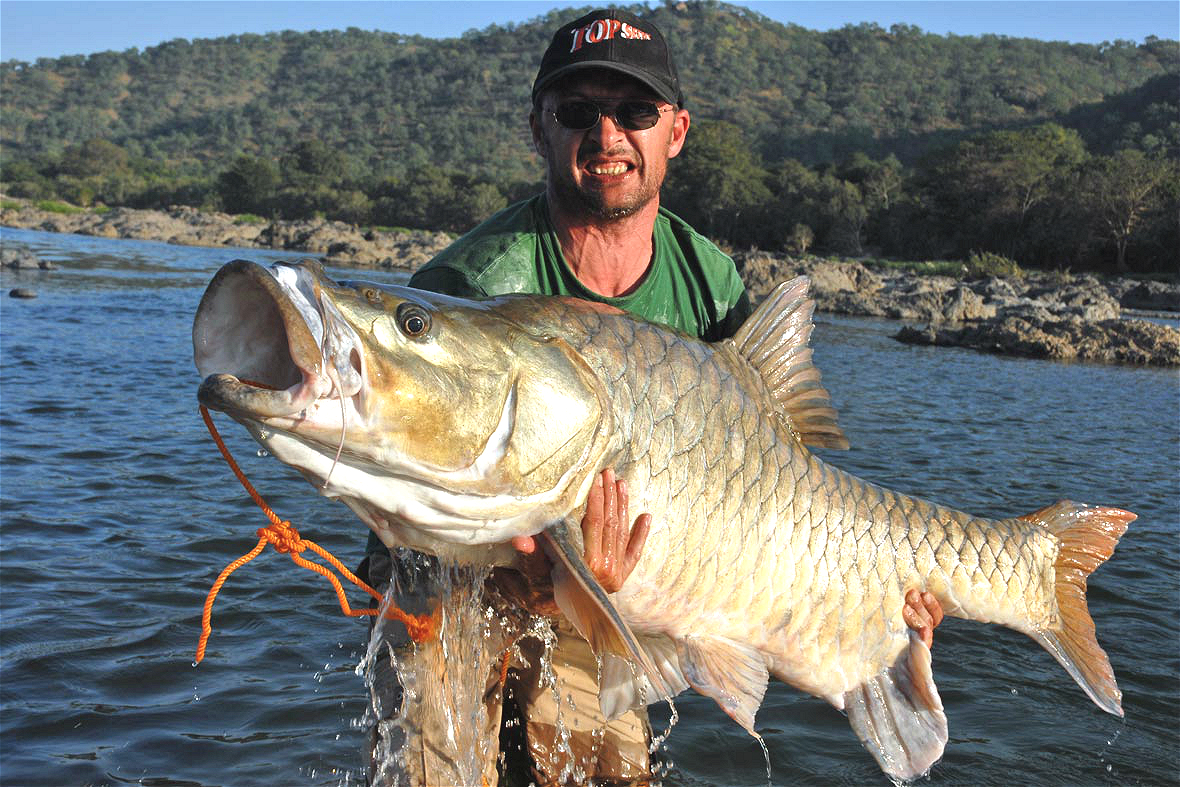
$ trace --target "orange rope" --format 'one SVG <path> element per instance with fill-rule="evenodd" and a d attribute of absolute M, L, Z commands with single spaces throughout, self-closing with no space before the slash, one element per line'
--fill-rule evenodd
<path fill-rule="evenodd" d="M 202 615 L 202 630 L 197 649 L 195 663 L 199 663 L 204 657 L 208 639 L 212 632 L 211 617 L 213 602 L 229 575 L 261 553 L 269 541 L 279 553 L 287 553 L 296 564 L 322 575 L 332 583 L 343 613 L 351 617 L 380 615 L 380 610 L 376 608 L 353 610 L 350 606 L 340 581 L 329 569 L 300 557 L 300 553 L 308 549 L 327 561 L 335 570 L 380 603 L 383 596 L 357 577 L 329 552 L 311 540 L 302 538 L 289 521 L 281 520 L 250 483 L 228 450 L 218 432 L 207 409 L 202 404 L 200 411 L 203 419 L 223 457 L 251 497 L 271 522 L 270 526 L 258 529 L 259 542 L 251 551 L 226 566 L 215 581 L 206 598 Z M 400 620 L 406 627 L 411 639 L 420 643 L 433 634 L 436 623 L 432 616 L 408 614 L 391 604 L 385 614 L 386 618 Z"/>

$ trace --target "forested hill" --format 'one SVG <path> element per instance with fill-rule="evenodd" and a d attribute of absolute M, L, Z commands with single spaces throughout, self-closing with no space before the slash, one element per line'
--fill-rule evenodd
<path fill-rule="evenodd" d="M 732 246 L 923 259 L 999 255 L 995 264 L 1175 272 L 1180 230 L 1180 44 L 1157 39 L 1093 46 L 1001 37 L 938 36 L 911 27 L 862 24 L 824 33 L 775 22 L 742 8 L 711 2 L 670 3 L 632 8 L 665 30 L 680 66 L 693 124 L 689 143 L 670 168 L 662 200 L 701 231 Z M 178 40 L 144 50 L 0 64 L 0 187 L 13 197 L 153 208 L 181 204 L 294 219 L 317 214 L 361 224 L 464 231 L 513 200 L 535 192 L 543 174 L 526 130 L 530 85 L 552 30 L 583 12 L 568 8 L 522 25 L 495 26 L 443 40 L 357 30 L 237 36 L 212 40 Z"/>
<path fill-rule="evenodd" d="M 524 121 L 530 83 L 552 29 L 579 12 L 567 9 L 521 25 L 494 26 L 446 40 L 358 30 L 237 36 L 208 40 L 177 40 L 147 49 L 2 64 L 1 127 L 5 158 L 59 153 L 67 146 L 97 137 L 191 175 L 205 174 L 241 153 L 278 157 L 303 139 L 319 139 L 374 175 L 398 175 L 424 164 L 485 174 L 499 181 L 536 178 Z M 823 33 L 778 23 L 744 9 L 711 2 L 636 9 L 665 30 L 681 67 L 690 109 L 702 118 L 727 120 L 741 128 L 754 149 L 768 160 L 790 157 L 810 163 L 837 159 L 858 150 L 875 156 L 894 151 L 904 161 L 948 134 L 1053 119 L 1078 106 L 1134 89 L 1152 77 L 1177 69 L 1176 43 L 1154 40 L 1098 46 L 1008 38 L 940 36 L 902 25 L 886 30 L 870 23 Z"/>

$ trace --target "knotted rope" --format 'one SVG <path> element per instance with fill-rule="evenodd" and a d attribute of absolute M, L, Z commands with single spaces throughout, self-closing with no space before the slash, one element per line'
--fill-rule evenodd
<path fill-rule="evenodd" d="M 254 548 L 225 567 L 216 580 L 207 595 L 202 614 L 202 630 L 196 653 L 195 663 L 200 663 L 204 656 L 208 640 L 212 632 L 211 617 L 213 603 L 218 593 L 230 574 L 259 555 L 268 542 L 280 553 L 287 553 L 297 565 L 322 575 L 332 583 L 343 614 L 350 617 L 381 615 L 380 608 L 352 610 L 339 579 L 328 568 L 300 557 L 301 553 L 309 549 L 329 563 L 339 574 L 362 589 L 380 604 L 382 595 L 357 577 L 329 552 L 311 540 L 302 538 L 289 521 L 280 519 L 251 484 L 232 456 L 218 432 L 206 407 L 202 405 L 200 411 L 203 419 L 221 454 L 245 489 L 272 524 L 258 530 L 259 541 Z M 390 604 L 385 613 L 385 618 L 399 620 L 404 624 L 411 639 L 419 643 L 429 638 L 437 625 L 432 615 L 412 615 Z"/>

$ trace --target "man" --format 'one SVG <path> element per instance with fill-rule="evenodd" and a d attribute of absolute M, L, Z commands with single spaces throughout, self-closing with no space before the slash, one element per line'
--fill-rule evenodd
<path fill-rule="evenodd" d="M 529 119 L 534 145 L 547 166 L 545 192 L 501 211 L 447 248 L 412 277 L 411 286 L 466 297 L 483 297 L 515 292 L 567 295 L 605 303 L 711 341 L 731 336 L 750 312 L 750 304 L 732 259 L 659 204 L 659 193 L 669 161 L 680 153 L 691 123 L 674 63 L 659 30 L 626 11 L 599 9 L 559 28 L 543 57 L 532 91 L 533 107 Z M 562 621 L 558 623 L 553 659 L 561 691 L 539 690 L 535 678 L 515 680 L 513 695 L 522 716 L 526 742 L 538 784 L 560 779 L 633 781 L 649 775 L 647 718 L 642 709 L 607 724 L 600 717 L 597 699 L 597 666 L 587 644 Z M 638 559 L 650 518 L 643 515 L 630 527 L 625 485 L 606 470 L 592 488 L 583 524 L 587 563 L 609 593 L 619 589 Z M 501 571 L 494 579 L 509 597 L 525 601 L 534 610 L 555 611 L 546 595 L 547 563 L 530 537 L 513 540 L 522 555 L 520 577 Z M 927 635 L 942 617 L 936 600 L 908 597 L 907 622 Z M 570 737 L 563 751 L 554 751 L 559 716 Z M 574 702 L 559 709 L 553 695 L 571 696 Z"/>

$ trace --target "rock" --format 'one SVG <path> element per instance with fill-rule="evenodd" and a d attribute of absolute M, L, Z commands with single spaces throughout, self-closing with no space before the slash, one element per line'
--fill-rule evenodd
<path fill-rule="evenodd" d="M 1155 281 L 1143 281 L 1135 284 L 1118 296 L 1118 301 L 1123 308 L 1153 311 L 1180 311 L 1180 283 L 1171 283 Z"/>
<path fill-rule="evenodd" d="M 859 262 L 818 259 L 798 259 L 787 256 L 778 256 L 757 250 L 736 253 L 732 256 L 752 299 L 756 302 L 761 301 L 775 286 L 798 275 L 807 275 L 812 281 L 811 292 L 821 310 L 830 310 L 824 304 L 829 300 L 844 300 L 851 294 L 869 296 L 882 288 L 882 278 Z"/>
<path fill-rule="evenodd" d="M 958 286 L 951 293 L 944 306 L 942 316 L 944 320 L 951 322 L 960 322 L 990 318 L 995 316 L 997 312 L 996 305 L 986 303 L 980 295 L 964 286 Z"/>
<path fill-rule="evenodd" d="M 57 268 L 51 261 L 41 260 L 32 252 L 25 247 L 17 247 L 5 247 L 0 250 L 0 263 L 5 267 L 16 270 L 53 270 Z"/>
<path fill-rule="evenodd" d="M 13 288 L 8 293 L 10 297 L 22 299 L 32 299 L 38 297 L 37 291 L 27 288 Z"/>
<path fill-rule="evenodd" d="M 966 347 L 982 351 L 1050 359 L 1169 366 L 1180 366 L 1180 330 L 1144 320 L 1109 320 L 1089 323 L 1078 316 L 1035 322 L 1008 315 L 991 320 L 985 320 L 958 326 L 903 327 L 894 338 L 904 343 Z"/>

